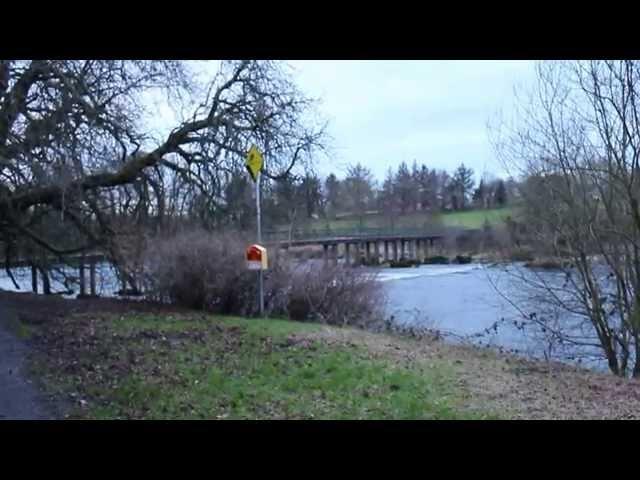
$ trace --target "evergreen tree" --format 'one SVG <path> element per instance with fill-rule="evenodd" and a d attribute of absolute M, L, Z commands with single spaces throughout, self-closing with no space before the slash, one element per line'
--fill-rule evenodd
<path fill-rule="evenodd" d="M 474 171 L 470 168 L 466 168 L 463 162 L 456 170 L 453 176 L 451 188 L 455 197 L 455 204 L 454 209 L 464 209 L 467 203 L 467 197 L 473 187 L 474 182 L 473 177 Z"/>

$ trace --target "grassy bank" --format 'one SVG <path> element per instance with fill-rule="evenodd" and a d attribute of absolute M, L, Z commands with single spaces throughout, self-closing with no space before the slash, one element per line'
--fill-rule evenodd
<path fill-rule="evenodd" d="M 150 305 L 112 301 L 75 301 L 20 294 L 9 296 L 21 314 L 37 306 L 42 315 L 34 325 L 25 315 L 26 326 L 15 325 L 15 329 L 32 344 L 31 364 L 33 376 L 49 393 L 74 406 L 68 412 L 69 418 L 134 419 L 411 419 L 499 418 L 560 419 L 640 418 L 640 382 L 555 363 L 535 362 L 488 349 L 448 344 L 441 341 L 367 332 L 362 330 L 270 319 L 249 319 L 204 315 L 187 311 L 175 312 Z"/>
<path fill-rule="evenodd" d="M 49 390 L 74 398 L 78 405 L 70 415 L 74 418 L 109 419 L 118 418 L 139 419 L 431 419 L 480 418 L 484 415 L 467 411 L 460 406 L 464 396 L 462 390 L 454 385 L 452 371 L 445 363 L 399 362 L 388 356 L 375 355 L 364 346 L 351 342 L 327 342 L 321 334 L 327 327 L 290 321 L 230 318 L 190 315 L 73 315 L 35 335 L 48 353 L 34 357 L 33 370 L 42 379 Z"/>

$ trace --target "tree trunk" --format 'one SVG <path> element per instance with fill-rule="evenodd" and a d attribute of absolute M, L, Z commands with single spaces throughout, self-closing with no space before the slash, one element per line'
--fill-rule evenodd
<path fill-rule="evenodd" d="M 40 272 L 42 277 L 43 285 L 43 293 L 50 296 L 51 292 L 50 281 L 49 277 L 48 272 L 45 268 L 39 267 Z"/>

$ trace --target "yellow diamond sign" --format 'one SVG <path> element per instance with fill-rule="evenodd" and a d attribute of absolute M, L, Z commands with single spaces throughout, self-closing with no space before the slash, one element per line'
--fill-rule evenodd
<path fill-rule="evenodd" d="M 258 149 L 254 144 L 248 152 L 246 160 L 245 165 L 251 176 L 255 183 L 262 168 L 263 163 L 263 159 L 262 155 Z"/>

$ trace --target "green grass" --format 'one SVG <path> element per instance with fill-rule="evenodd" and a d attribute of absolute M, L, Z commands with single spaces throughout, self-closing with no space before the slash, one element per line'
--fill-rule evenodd
<path fill-rule="evenodd" d="M 500 225 L 509 216 L 513 216 L 513 210 L 509 207 L 483 210 L 474 210 L 448 213 L 441 215 L 442 222 L 446 226 L 455 226 L 469 228 L 473 229 L 482 228 L 486 220 L 493 225 Z"/>
<path fill-rule="evenodd" d="M 39 361 L 39 372 L 60 391 L 77 392 L 87 401 L 86 407 L 76 409 L 74 417 L 100 419 L 128 418 L 179 419 L 434 419 L 479 418 L 459 408 L 463 393 L 453 383 L 453 373 L 447 365 L 413 363 L 409 365 L 372 355 L 364 345 L 328 343 L 312 335 L 320 329 L 319 325 L 281 320 L 197 316 L 131 315 L 97 319 L 79 318 L 64 324 L 65 335 L 77 335 L 73 343 L 67 338 L 58 350 L 52 350 L 53 357 Z M 64 379 L 60 379 L 60 370 L 68 372 Z"/>
<path fill-rule="evenodd" d="M 513 215 L 513 208 L 509 207 L 491 209 L 448 212 L 432 216 L 423 212 L 411 212 L 394 216 L 392 225 L 396 229 L 412 229 L 437 225 L 462 227 L 474 229 L 482 228 L 486 219 L 493 225 L 498 225 L 503 222 L 506 217 Z M 300 228 L 322 232 L 324 230 L 342 231 L 355 230 L 359 228 L 391 228 L 391 220 L 380 213 L 363 216 L 362 221 L 357 217 L 353 216 L 331 220 L 321 219 L 312 221 L 305 225 L 297 226 Z M 273 229 L 286 231 L 288 226 L 280 226 Z"/>

